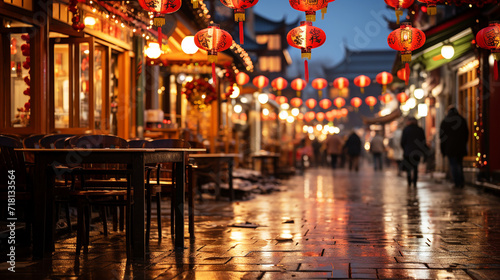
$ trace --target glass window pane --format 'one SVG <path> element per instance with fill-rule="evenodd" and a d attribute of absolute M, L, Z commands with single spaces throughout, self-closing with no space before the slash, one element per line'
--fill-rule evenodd
<path fill-rule="evenodd" d="M 69 79 L 70 75 L 69 66 L 69 44 L 55 44 L 54 47 L 54 114 L 55 128 L 68 128 L 70 123 L 70 83 Z"/>
<path fill-rule="evenodd" d="M 105 52 L 103 46 L 96 46 L 94 53 L 94 96 L 94 115 L 95 129 L 101 129 L 101 126 L 103 114 L 103 103 L 102 105 L 103 97 L 103 76 L 105 73 L 104 68 L 103 70 L 105 57 L 104 56 Z"/>
<path fill-rule="evenodd" d="M 89 56 L 90 52 L 89 47 L 89 43 L 80 43 L 79 48 L 80 51 L 79 56 L 80 67 L 79 68 L 80 72 L 79 99 L 79 127 L 89 127 L 89 117 L 90 119 L 89 110 L 89 97 L 90 93 L 89 82 L 89 71 L 90 65 Z"/>
<path fill-rule="evenodd" d="M 10 120 L 13 127 L 25 127 L 29 126 L 31 109 L 30 96 L 31 92 L 30 85 L 31 81 L 30 70 L 30 46 L 29 41 L 30 39 L 28 34 L 10 34 L 10 78 L 11 112 Z"/>

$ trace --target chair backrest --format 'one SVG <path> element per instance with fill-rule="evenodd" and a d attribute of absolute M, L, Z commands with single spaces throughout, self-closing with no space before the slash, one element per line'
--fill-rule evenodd
<path fill-rule="evenodd" d="M 158 140 L 146 141 L 144 147 L 147 148 L 189 148 L 191 147 L 189 143 L 189 142 L 183 140 L 177 139 L 156 139 Z"/>
<path fill-rule="evenodd" d="M 6 136 L 0 136 L 0 174 L 7 174 L 4 176 L 10 175 L 9 170 L 11 173 L 13 169 L 15 178 L 16 186 L 16 190 L 23 191 L 26 187 L 27 177 L 26 169 L 23 152 L 18 151 L 14 151 L 15 148 L 24 148 L 21 140 L 13 138 Z M 2 191 L 7 191 L 7 179 L 5 179 L 0 181 Z"/>
<path fill-rule="evenodd" d="M 54 145 L 57 140 L 62 139 L 66 139 L 66 138 L 74 136 L 73 134 L 49 134 L 51 135 L 47 135 L 39 140 L 40 147 L 43 148 L 50 149 L 54 149 L 55 147 Z"/>
<path fill-rule="evenodd" d="M 205 148 L 204 144 L 200 142 L 196 141 L 188 141 L 192 148 Z"/>
<path fill-rule="evenodd" d="M 47 136 L 44 134 L 34 134 L 25 138 L 23 141 L 24 148 L 40 148 L 39 140 L 45 136 Z"/>
<path fill-rule="evenodd" d="M 146 141 L 147 140 L 139 139 L 130 139 L 128 140 L 127 140 L 129 149 L 130 148 L 143 148 Z"/>
<path fill-rule="evenodd" d="M 83 135 L 85 136 L 78 137 L 75 141 L 74 147 L 83 148 L 128 148 L 128 144 L 126 140 L 117 136 L 111 135 Z"/>
<path fill-rule="evenodd" d="M 53 148 L 58 149 L 70 148 L 73 147 L 69 144 L 69 140 L 75 136 L 72 137 L 62 138 L 56 140 L 53 144 Z"/>

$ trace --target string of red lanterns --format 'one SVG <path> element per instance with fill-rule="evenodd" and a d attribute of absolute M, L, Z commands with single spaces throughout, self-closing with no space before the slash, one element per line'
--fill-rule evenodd
<path fill-rule="evenodd" d="M 277 91 L 278 96 L 280 96 L 283 89 L 285 89 L 288 85 L 288 84 L 287 80 L 281 77 L 278 77 L 271 82 L 271 86 Z"/>
<path fill-rule="evenodd" d="M 476 38 L 477 45 L 482 48 L 491 50 L 492 54 L 494 58 L 494 76 L 495 80 L 498 80 L 499 75 L 498 62 L 500 59 L 500 23 L 496 22 L 491 22 L 488 27 L 483 28 L 477 33 Z"/>
<path fill-rule="evenodd" d="M 295 78 L 291 83 L 291 87 L 296 91 L 297 95 L 297 97 L 300 97 L 301 95 L 301 91 L 306 87 L 307 83 L 306 81 L 300 78 Z"/>
<path fill-rule="evenodd" d="M 364 93 L 364 88 L 370 85 L 371 84 L 371 80 L 368 76 L 362 75 L 358 75 L 354 80 L 354 84 L 359 87 L 360 87 L 360 91 L 363 95 Z"/>
<path fill-rule="evenodd" d="M 376 79 L 377 83 L 381 84 L 382 86 L 382 93 L 385 93 L 387 88 L 387 85 L 393 82 L 393 76 L 391 73 L 384 71 L 378 74 L 377 73 Z"/>
<path fill-rule="evenodd" d="M 239 22 L 239 36 L 240 44 L 244 44 L 244 32 L 243 23 L 245 20 L 245 9 L 249 8 L 257 4 L 259 0 L 220 0 L 222 4 L 234 10 L 234 18 L 235 22 Z"/>
<path fill-rule="evenodd" d="M 328 84 L 328 83 L 325 79 L 321 78 L 317 78 L 313 80 L 311 84 L 314 89 L 318 90 L 318 95 L 320 101 L 322 98 L 322 91 Z"/>
<path fill-rule="evenodd" d="M 316 11 L 321 10 L 327 7 L 329 1 L 327 0 L 317 0 L 313 1 L 309 0 L 289 0 L 289 2 L 292 8 L 296 10 L 301 11 L 306 13 L 306 21 L 312 22 L 315 21 L 316 17 Z"/>

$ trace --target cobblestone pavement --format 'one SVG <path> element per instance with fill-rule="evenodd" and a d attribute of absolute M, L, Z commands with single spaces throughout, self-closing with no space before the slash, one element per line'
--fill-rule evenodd
<path fill-rule="evenodd" d="M 446 184 L 437 184 L 424 177 L 416 188 L 408 188 L 404 178 L 396 176 L 393 169 L 376 173 L 366 167 L 358 173 L 324 168 L 308 169 L 303 176 L 297 176 L 283 182 L 289 190 L 265 195 L 257 195 L 253 200 L 234 202 L 206 200 L 196 206 L 196 238 L 186 237 L 186 249 L 182 252 L 173 251 L 169 227 L 164 225 L 164 239 L 159 244 L 155 229 L 152 230 L 150 261 L 145 264 L 130 264 L 126 262 L 124 247 L 124 234 L 113 232 L 106 238 L 97 231 L 92 232 L 92 246 L 89 253 L 75 258 L 75 237 L 60 240 L 53 256 L 37 262 L 18 260 L 15 273 L 6 272 L 6 263 L 1 264 L 0 279 L 388 279 L 500 279 L 500 197 L 469 187 L 458 189 Z M 258 228 L 230 227 L 232 225 L 246 222 L 258 224 Z M 166 224 L 169 216 L 164 213 Z"/>

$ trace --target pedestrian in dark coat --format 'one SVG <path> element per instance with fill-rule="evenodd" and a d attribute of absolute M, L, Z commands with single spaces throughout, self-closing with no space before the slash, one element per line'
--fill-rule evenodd
<path fill-rule="evenodd" d="M 419 127 L 415 118 L 409 118 L 407 121 L 407 126 L 404 128 L 401 139 L 401 146 L 403 149 L 403 167 L 407 173 L 408 186 L 412 186 L 412 183 L 415 188 L 418 178 L 418 167 L 420 160 L 426 156 L 427 150 L 425 133 L 423 129 Z"/>
<path fill-rule="evenodd" d="M 440 146 L 443 156 L 447 157 L 449 162 L 452 176 L 456 187 L 463 187 L 464 183 L 463 164 L 463 159 L 467 152 L 467 145 L 469 134 L 467 122 L 458 112 L 458 110 L 454 107 L 450 107 L 446 116 L 443 120 L 440 126 Z"/>
<path fill-rule="evenodd" d="M 359 157 L 361 153 L 361 140 L 359 136 L 353 131 L 350 135 L 345 144 L 343 148 L 347 150 L 347 153 L 349 157 L 349 170 L 355 169 L 356 173 L 359 169 Z"/>

